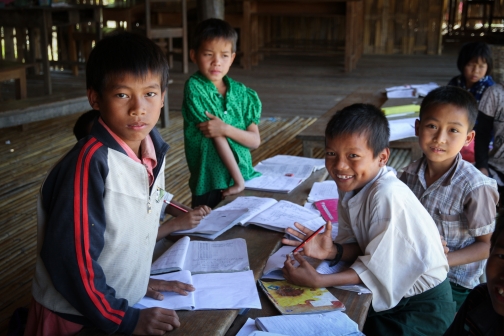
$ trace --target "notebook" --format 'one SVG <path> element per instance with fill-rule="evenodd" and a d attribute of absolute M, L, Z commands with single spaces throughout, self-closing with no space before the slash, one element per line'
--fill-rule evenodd
<path fill-rule="evenodd" d="M 146 297 L 142 298 L 134 307 L 139 308 L 144 308 L 159 307 L 176 310 L 203 310 L 252 308 L 261 309 L 261 305 L 252 270 L 242 272 L 228 273 L 217 273 L 197 274 L 191 275 L 190 271 L 184 270 L 178 272 L 162 274 L 150 277 L 153 279 L 159 279 L 167 281 L 179 281 L 192 284 L 195 288 L 195 292 L 191 292 L 186 296 L 171 292 L 162 292 L 164 298 L 162 301 Z"/>
<path fill-rule="evenodd" d="M 310 288 L 291 284 L 284 280 L 272 281 L 259 280 L 260 287 L 266 294 L 268 298 L 279 311 L 283 315 L 299 314 L 316 313 L 339 310 L 345 310 L 345 305 L 341 302 L 325 288 Z"/>
<path fill-rule="evenodd" d="M 338 199 L 339 196 L 336 184 L 333 180 L 328 180 L 321 182 L 316 182 L 314 183 L 308 196 L 308 202 L 314 202 L 327 199 Z"/>
<path fill-rule="evenodd" d="M 256 318 L 255 323 L 258 329 L 267 332 L 295 336 L 358 336 L 363 335 L 359 330 L 357 324 L 348 317 L 348 315 L 340 311 L 335 311 L 319 314 L 297 315 L 286 315 L 263 317 Z"/>
<path fill-rule="evenodd" d="M 249 264 L 246 241 L 241 238 L 219 241 L 191 241 L 187 236 L 180 239 L 176 242 L 157 259 L 151 266 L 151 275 L 183 270 L 187 270 L 194 274 L 201 273 L 234 272 L 248 270 L 250 269 Z"/>

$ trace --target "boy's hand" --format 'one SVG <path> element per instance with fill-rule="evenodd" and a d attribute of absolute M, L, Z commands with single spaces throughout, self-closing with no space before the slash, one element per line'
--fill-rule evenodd
<path fill-rule="evenodd" d="M 157 307 L 153 308 L 144 309 L 140 311 L 140 316 L 134 331 L 133 332 L 134 335 L 164 335 L 165 331 L 170 331 L 180 326 L 179 318 L 175 311 Z"/>
<path fill-rule="evenodd" d="M 186 230 L 191 229 L 197 226 L 203 218 L 211 212 L 211 208 L 205 205 L 201 206 L 198 206 L 191 210 L 171 220 L 171 224 L 173 231 Z"/>
<path fill-rule="evenodd" d="M 295 253 L 293 258 L 299 262 L 299 266 L 296 268 L 294 265 L 294 261 L 288 253 L 282 272 L 286 280 L 291 283 L 301 286 L 310 287 L 318 287 L 319 279 L 321 275 L 298 253 Z"/>
<path fill-rule="evenodd" d="M 192 285 L 183 283 L 178 281 L 168 281 L 153 279 L 149 279 L 149 282 L 146 294 L 147 297 L 153 298 L 157 300 L 163 300 L 164 296 L 159 292 L 175 292 L 184 296 L 188 295 L 188 291 L 191 292 L 195 290 L 195 289 Z"/>
<path fill-rule="evenodd" d="M 329 220 L 326 223 L 325 231 L 317 235 L 307 243 L 304 245 L 303 249 L 300 253 L 301 255 L 305 255 L 310 257 L 323 260 L 324 259 L 334 259 L 336 252 L 331 235 L 332 224 Z M 287 228 L 287 232 L 292 235 L 297 237 L 303 241 L 313 233 L 313 231 L 296 222 L 295 225 L 297 229 L 301 231 L 301 232 L 295 230 L 291 228 Z M 301 241 L 285 239 L 284 237 L 281 242 L 286 245 L 297 246 L 301 244 Z"/>
<path fill-rule="evenodd" d="M 204 136 L 208 138 L 223 137 L 227 137 L 227 129 L 229 125 L 225 123 L 219 118 L 213 115 L 206 111 L 204 112 L 210 120 L 202 123 L 197 124 L 198 129 L 202 132 Z"/>

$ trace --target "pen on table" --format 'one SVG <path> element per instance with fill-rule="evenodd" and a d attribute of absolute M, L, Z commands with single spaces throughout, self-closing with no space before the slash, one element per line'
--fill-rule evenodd
<path fill-rule="evenodd" d="M 165 203 L 183 212 L 187 213 L 189 211 L 169 201 L 163 200 L 164 202 Z"/>
<path fill-rule="evenodd" d="M 305 244 L 315 237 L 323 229 L 325 225 L 323 225 L 320 227 L 307 238 L 290 253 L 292 254 L 297 252 L 302 248 L 303 248 Z"/>

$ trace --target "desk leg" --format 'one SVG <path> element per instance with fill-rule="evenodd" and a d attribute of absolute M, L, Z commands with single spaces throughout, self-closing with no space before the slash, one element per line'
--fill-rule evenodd
<path fill-rule="evenodd" d="M 43 72 L 45 88 L 45 94 L 50 95 L 52 94 L 52 86 L 50 74 L 50 69 L 48 55 L 48 27 L 52 27 L 52 23 L 51 14 L 49 10 L 43 10 L 44 19 L 43 17 L 43 23 L 41 27 L 41 34 L 40 38 L 42 59 Z"/>

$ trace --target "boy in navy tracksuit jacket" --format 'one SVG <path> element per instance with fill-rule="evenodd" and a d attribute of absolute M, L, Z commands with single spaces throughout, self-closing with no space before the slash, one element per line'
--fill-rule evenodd
<path fill-rule="evenodd" d="M 95 121 L 90 135 L 83 139 L 59 161 L 48 175 L 42 187 L 39 199 L 39 228 L 36 270 L 33 282 L 33 299 L 25 335 L 73 335 L 86 326 L 92 326 L 109 333 L 120 332 L 128 334 L 152 334 L 171 330 L 180 325 L 175 311 L 159 308 L 140 310 L 131 307 L 145 295 L 160 299 L 160 291 L 175 291 L 184 295 L 192 286 L 176 282 L 152 281 L 149 277 L 152 255 L 157 235 L 164 188 L 164 159 L 168 146 L 154 127 L 159 117 L 167 84 L 168 70 L 165 57 L 153 42 L 143 37 L 126 32 L 100 41 L 90 55 L 86 70 L 88 97 L 92 108 L 100 111 L 101 117 Z"/>

